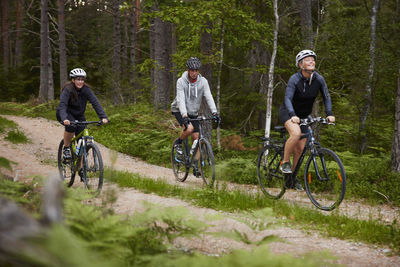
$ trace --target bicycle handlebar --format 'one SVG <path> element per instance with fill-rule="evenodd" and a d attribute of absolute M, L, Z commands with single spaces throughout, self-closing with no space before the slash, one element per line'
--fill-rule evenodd
<path fill-rule="evenodd" d="M 300 126 L 307 126 L 318 122 L 324 124 L 331 125 L 335 125 L 335 123 L 329 122 L 326 118 L 320 117 L 314 117 L 308 116 L 308 117 L 304 119 L 300 119 Z"/>
<path fill-rule="evenodd" d="M 75 126 L 73 125 L 78 126 L 83 126 L 91 124 L 97 124 L 99 126 L 103 124 L 101 120 L 99 121 L 80 121 L 74 120 L 76 121 L 70 121 L 70 125 Z M 61 122 L 59 123 L 65 126 L 63 122 Z"/>

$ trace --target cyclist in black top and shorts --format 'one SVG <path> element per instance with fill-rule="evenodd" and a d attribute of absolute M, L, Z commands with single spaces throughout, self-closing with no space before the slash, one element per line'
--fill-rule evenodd
<path fill-rule="evenodd" d="M 315 71 L 315 61 L 317 57 L 313 51 L 309 50 L 301 50 L 296 57 L 296 64 L 301 70 L 290 77 L 287 87 L 284 102 L 279 109 L 279 116 L 280 120 L 284 125 L 290 136 L 286 142 L 284 153 L 284 158 L 281 165 L 281 169 L 283 173 L 292 173 L 292 170 L 296 165 L 301 155 L 303 149 L 305 145 L 306 139 L 300 139 L 302 133 L 307 133 L 307 127 L 303 126 L 299 127 L 300 119 L 306 118 L 311 114 L 314 102 L 320 91 L 321 92 L 325 106 L 327 118 L 329 122 L 334 122 L 335 118 L 332 114 L 332 105 L 331 100 L 325 80 L 320 74 Z M 302 190 L 301 183 L 294 177 L 294 188 L 298 190 Z M 293 168 L 290 162 L 290 158 L 293 153 Z"/>

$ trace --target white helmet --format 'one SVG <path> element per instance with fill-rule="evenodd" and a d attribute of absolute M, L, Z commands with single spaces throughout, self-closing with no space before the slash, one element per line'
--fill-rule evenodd
<path fill-rule="evenodd" d="M 297 67 L 300 61 L 305 58 L 309 56 L 313 56 L 316 60 L 317 56 L 312 50 L 303 50 L 299 52 L 296 57 L 296 67 Z"/>
<path fill-rule="evenodd" d="M 83 69 L 79 68 L 76 68 L 70 71 L 70 78 L 82 77 L 86 78 L 86 73 Z"/>

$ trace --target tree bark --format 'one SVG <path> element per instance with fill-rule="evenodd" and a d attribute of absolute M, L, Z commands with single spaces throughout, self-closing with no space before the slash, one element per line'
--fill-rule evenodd
<path fill-rule="evenodd" d="M 393 138 L 392 144 L 391 165 L 391 169 L 395 172 L 399 172 L 400 174 L 400 63 L 399 66 L 397 83 L 397 87 L 395 107 L 395 122 Z"/>
<path fill-rule="evenodd" d="M 3 48 L 2 54 L 3 56 L 3 64 L 4 70 L 7 74 L 8 70 L 9 64 L 9 43 L 8 22 L 8 0 L 2 0 L 1 3 L 1 14 L 2 20 L 1 33 Z"/>
<path fill-rule="evenodd" d="M 130 51 L 129 49 L 130 55 L 129 77 L 129 82 L 131 87 L 132 93 L 133 102 L 136 103 L 137 99 L 136 77 L 136 73 L 135 69 L 136 65 L 136 52 L 137 40 L 136 35 L 137 37 L 136 24 L 136 13 L 138 12 L 136 8 L 135 7 L 135 1 L 132 1 L 132 6 L 129 13 L 130 25 Z"/>
<path fill-rule="evenodd" d="M 201 34 L 200 46 L 201 54 L 207 58 L 212 55 L 212 35 L 205 30 Z M 207 79 L 210 87 L 212 90 L 213 86 L 212 78 L 213 74 L 212 63 L 202 64 L 201 70 L 201 74 Z M 206 121 L 203 125 L 203 132 L 205 137 L 211 142 L 212 138 L 212 121 Z M 200 109 L 200 113 L 206 117 L 211 116 L 211 111 L 209 108 L 207 103 L 203 97 Z M 206 23 L 206 29 L 211 30 L 213 26 L 211 21 L 209 19 Z M 205 63 L 204 61 L 203 59 L 203 63 Z"/>
<path fill-rule="evenodd" d="M 113 14 L 113 23 L 114 27 L 113 34 L 113 46 L 112 69 L 112 74 L 113 96 L 113 103 L 116 104 L 123 103 L 123 97 L 121 92 L 120 83 L 121 61 L 121 44 L 120 21 L 120 8 L 119 10 L 120 0 L 113 0 L 112 4 Z"/>
<path fill-rule="evenodd" d="M 313 49 L 313 34 L 312 19 L 311 4 L 311 0 L 301 0 L 300 2 L 299 0 L 300 6 L 300 17 L 302 33 L 303 40 L 303 44 L 304 48 L 311 49 Z"/>
<path fill-rule="evenodd" d="M 15 52 L 15 65 L 16 67 L 20 67 L 22 63 L 22 28 L 21 30 L 23 19 L 23 0 L 17 0 L 16 3 L 16 33 Z"/>
<path fill-rule="evenodd" d="M 370 63 L 368 71 L 368 78 L 365 91 L 364 100 L 363 106 L 360 115 L 360 122 L 359 131 L 361 139 L 360 140 L 360 152 L 363 153 L 365 152 L 367 145 L 367 135 L 366 130 L 367 132 L 366 125 L 367 119 L 369 115 L 372 104 L 372 96 L 373 90 L 372 86 L 374 74 L 375 58 L 376 36 L 376 20 L 379 2 L 379 0 L 374 0 L 372 8 L 371 17 L 371 36 L 369 52 L 370 59 Z"/>
<path fill-rule="evenodd" d="M 47 100 L 49 101 L 54 100 L 54 87 L 53 70 L 52 57 L 51 48 L 51 44 L 49 36 L 47 37 L 48 43 L 48 87 Z M 49 29 L 47 32 L 48 32 L 49 35 Z"/>
<path fill-rule="evenodd" d="M 40 46 L 40 79 L 39 100 L 41 104 L 47 101 L 48 93 L 48 88 L 49 84 L 48 82 L 49 76 L 48 78 L 49 73 L 48 62 L 49 49 L 48 44 L 48 17 L 47 13 L 48 9 L 48 0 L 41 0 L 40 5 L 41 9 L 41 13 Z"/>
<path fill-rule="evenodd" d="M 268 76 L 267 102 L 266 109 L 266 114 L 265 133 L 265 137 L 269 137 L 270 135 L 271 122 L 272 112 L 272 103 L 274 87 L 274 69 L 278 43 L 279 23 L 278 5 L 277 2 L 279 0 L 273 0 L 273 5 L 275 21 L 274 33 L 273 42 L 273 49 L 271 58 L 269 71 Z"/>
<path fill-rule="evenodd" d="M 218 64 L 217 86 L 217 96 L 216 106 L 218 111 L 220 111 L 220 98 L 221 80 L 222 68 L 224 52 L 224 36 L 225 30 L 224 21 L 221 22 L 220 49 L 220 58 Z M 218 125 L 217 130 L 217 137 L 216 135 L 217 141 L 217 145 L 218 149 L 221 149 L 220 131 L 220 127 Z"/>
<path fill-rule="evenodd" d="M 60 88 L 64 88 L 63 87 L 66 83 L 68 79 L 67 76 L 67 66 L 66 45 L 65 24 L 64 20 L 65 16 L 64 14 L 65 14 L 64 0 L 58 0 L 58 20 L 59 42 L 59 58 L 60 84 Z"/>
<path fill-rule="evenodd" d="M 159 109 L 168 110 L 171 98 L 171 91 L 172 79 L 170 71 L 171 59 L 170 61 L 171 43 L 171 23 L 162 21 L 160 18 L 155 18 L 154 25 L 155 31 L 154 50 L 154 54 L 155 62 L 156 66 L 154 72 L 154 106 Z M 156 6 L 157 11 L 159 6 Z"/>

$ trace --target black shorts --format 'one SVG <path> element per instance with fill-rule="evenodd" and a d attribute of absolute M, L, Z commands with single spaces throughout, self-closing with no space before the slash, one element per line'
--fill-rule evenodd
<path fill-rule="evenodd" d="M 179 124 L 179 125 L 183 126 L 183 118 L 180 112 L 172 112 L 172 113 L 176 118 Z M 191 121 L 193 122 L 188 122 L 192 124 L 194 129 L 193 132 L 199 132 L 199 121 Z M 189 116 L 191 115 L 187 116 L 192 119 L 194 119 L 198 117 L 196 116 Z"/>
<path fill-rule="evenodd" d="M 65 126 L 65 131 L 71 133 L 75 133 L 75 137 L 76 136 L 84 130 L 85 126 L 76 126 L 68 125 L 70 126 Z M 72 122 L 73 121 L 77 120 L 80 121 L 85 121 L 85 117 L 82 117 L 76 118 L 70 114 L 68 112 L 67 114 L 67 119 Z M 59 116 L 59 112 L 57 109 L 56 114 L 57 120 L 62 123 L 63 122 L 61 119 L 60 114 Z"/>
<path fill-rule="evenodd" d="M 282 105 L 279 110 L 279 119 L 282 124 L 283 124 L 291 118 L 288 112 L 284 106 Z M 299 127 L 301 128 L 301 131 L 303 133 L 308 133 L 308 126 L 303 125 Z M 307 116 L 309 115 L 302 117 L 299 118 L 302 119 L 309 117 Z"/>

